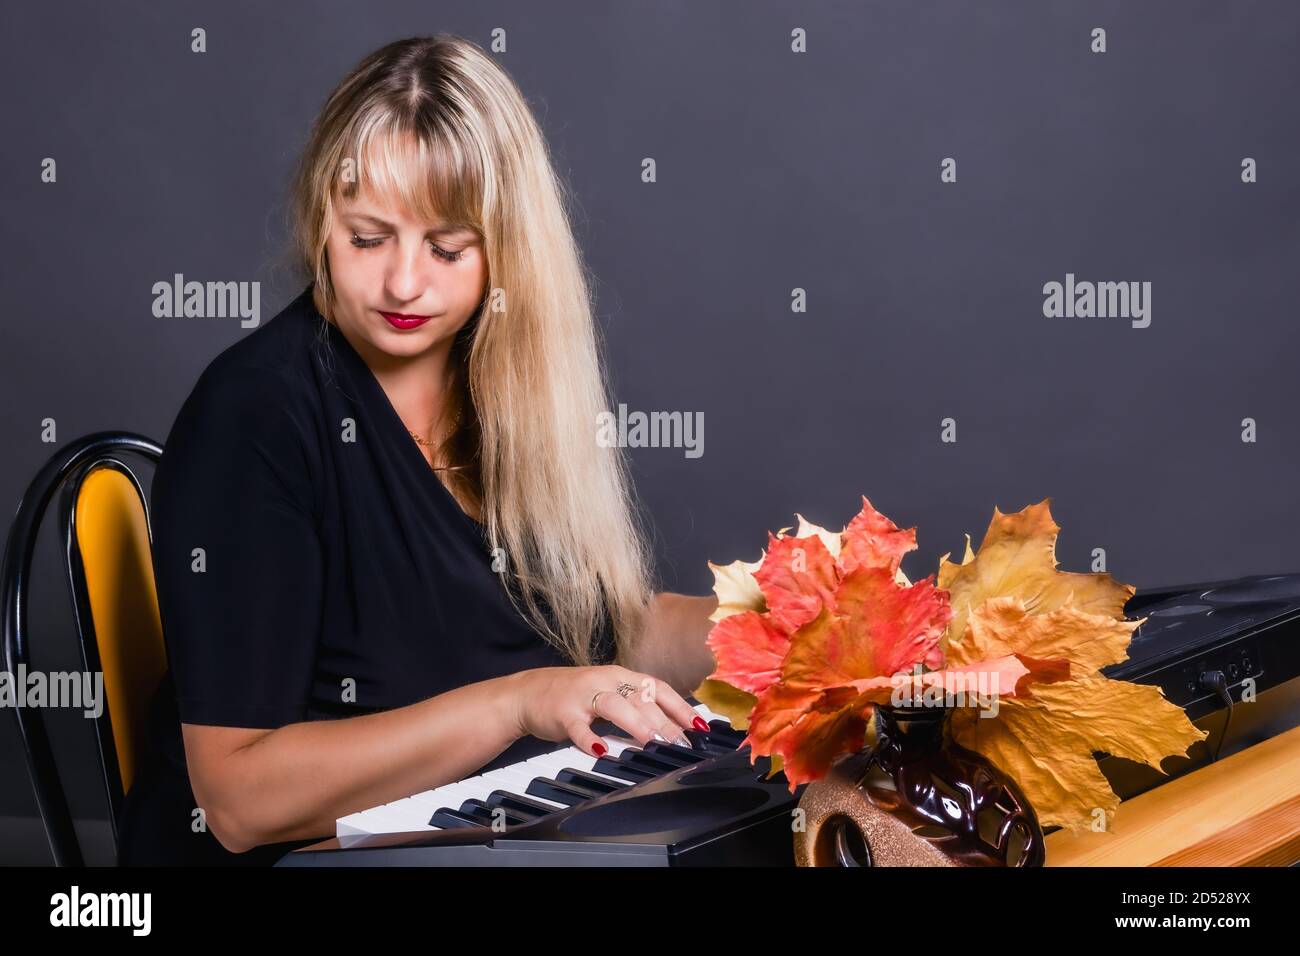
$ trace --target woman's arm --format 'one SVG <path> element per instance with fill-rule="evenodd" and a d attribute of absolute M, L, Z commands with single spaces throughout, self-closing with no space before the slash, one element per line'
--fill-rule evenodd
<path fill-rule="evenodd" d="M 627 666 L 635 670 L 655 674 L 684 696 L 689 695 L 715 668 L 714 658 L 705 641 L 714 624 L 708 618 L 717 608 L 716 595 L 694 596 L 668 592 L 655 594 Z"/>
<path fill-rule="evenodd" d="M 182 724 L 190 782 L 210 831 L 226 849 L 239 853 L 261 844 L 332 835 L 339 817 L 463 779 L 523 736 L 518 714 L 518 695 L 525 672 L 467 685 L 412 705 L 357 717 L 292 723 L 273 730 Z"/>
<path fill-rule="evenodd" d="M 530 735 L 548 741 L 570 740 L 589 755 L 603 753 L 591 723 L 597 716 L 608 719 L 642 747 L 653 738 L 685 741 L 684 728 L 705 729 L 698 715 L 667 681 L 618 665 L 540 667 L 458 688 L 413 705 L 358 717 L 294 723 L 270 730 L 182 724 L 192 787 L 205 813 L 209 830 L 228 849 L 239 853 L 258 845 L 327 835 L 341 816 L 463 779 L 521 737 Z M 624 697 L 614 691 L 622 683 L 654 688 L 653 694 Z"/>

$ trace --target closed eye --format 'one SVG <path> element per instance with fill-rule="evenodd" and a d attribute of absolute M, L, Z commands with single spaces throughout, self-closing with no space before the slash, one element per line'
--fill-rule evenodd
<path fill-rule="evenodd" d="M 432 254 L 444 261 L 451 262 L 459 261 L 463 255 L 463 251 L 453 251 L 445 250 L 430 240 L 429 246 Z M 386 237 L 363 238 L 354 232 L 349 242 L 355 247 L 366 249 L 377 247 L 383 243 Z"/>

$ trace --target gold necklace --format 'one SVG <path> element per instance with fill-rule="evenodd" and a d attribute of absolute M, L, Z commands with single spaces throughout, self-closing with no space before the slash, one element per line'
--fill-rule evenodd
<path fill-rule="evenodd" d="M 434 448 L 438 446 L 435 443 L 424 438 L 414 431 L 408 428 L 407 431 L 411 438 L 419 445 L 425 447 Z M 466 466 L 458 465 L 452 465 L 442 466 L 430 465 L 435 470 L 461 470 Z M 454 417 L 453 424 L 453 430 L 461 424 L 461 410 L 458 408 Z"/>
<path fill-rule="evenodd" d="M 418 444 L 425 447 L 436 447 L 435 443 L 431 442 L 412 430 L 408 428 L 408 433 L 414 441 Z M 460 408 L 457 408 L 452 424 L 453 431 L 460 425 L 462 416 Z"/>

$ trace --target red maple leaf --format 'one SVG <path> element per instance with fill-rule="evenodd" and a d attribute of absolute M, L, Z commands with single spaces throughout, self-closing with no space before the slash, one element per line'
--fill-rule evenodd
<path fill-rule="evenodd" d="M 905 587 L 895 578 L 903 555 L 916 548 L 915 529 L 901 530 L 873 508 L 864 495 L 862 510 L 841 533 L 837 557 L 816 534 L 801 538 L 769 536 L 767 552 L 754 574 L 767 608 L 729 615 L 716 624 L 707 641 L 717 661 L 712 677 L 756 696 L 745 743 L 751 745 L 751 758 L 779 754 L 792 792 L 801 783 L 822 777 L 840 755 L 861 749 L 875 706 L 892 701 L 922 699 L 924 685 L 949 693 L 969 687 L 994 687 L 1001 696 L 1013 696 L 1033 679 L 1060 679 L 1059 662 L 1036 661 L 1012 655 L 945 671 L 941 641 L 952 617 L 948 591 L 935 587 L 935 576 Z"/>

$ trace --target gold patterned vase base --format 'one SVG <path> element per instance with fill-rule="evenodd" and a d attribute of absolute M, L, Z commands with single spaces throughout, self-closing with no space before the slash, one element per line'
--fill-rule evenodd
<path fill-rule="evenodd" d="M 798 804 L 803 818 L 794 835 L 795 863 L 801 866 L 1034 866 L 1043 864 L 1043 837 L 1035 815 L 1016 786 L 983 758 L 946 740 L 944 715 L 926 715 L 906 724 L 898 712 L 883 712 L 877 745 L 840 759 L 823 778 L 807 785 Z"/>

